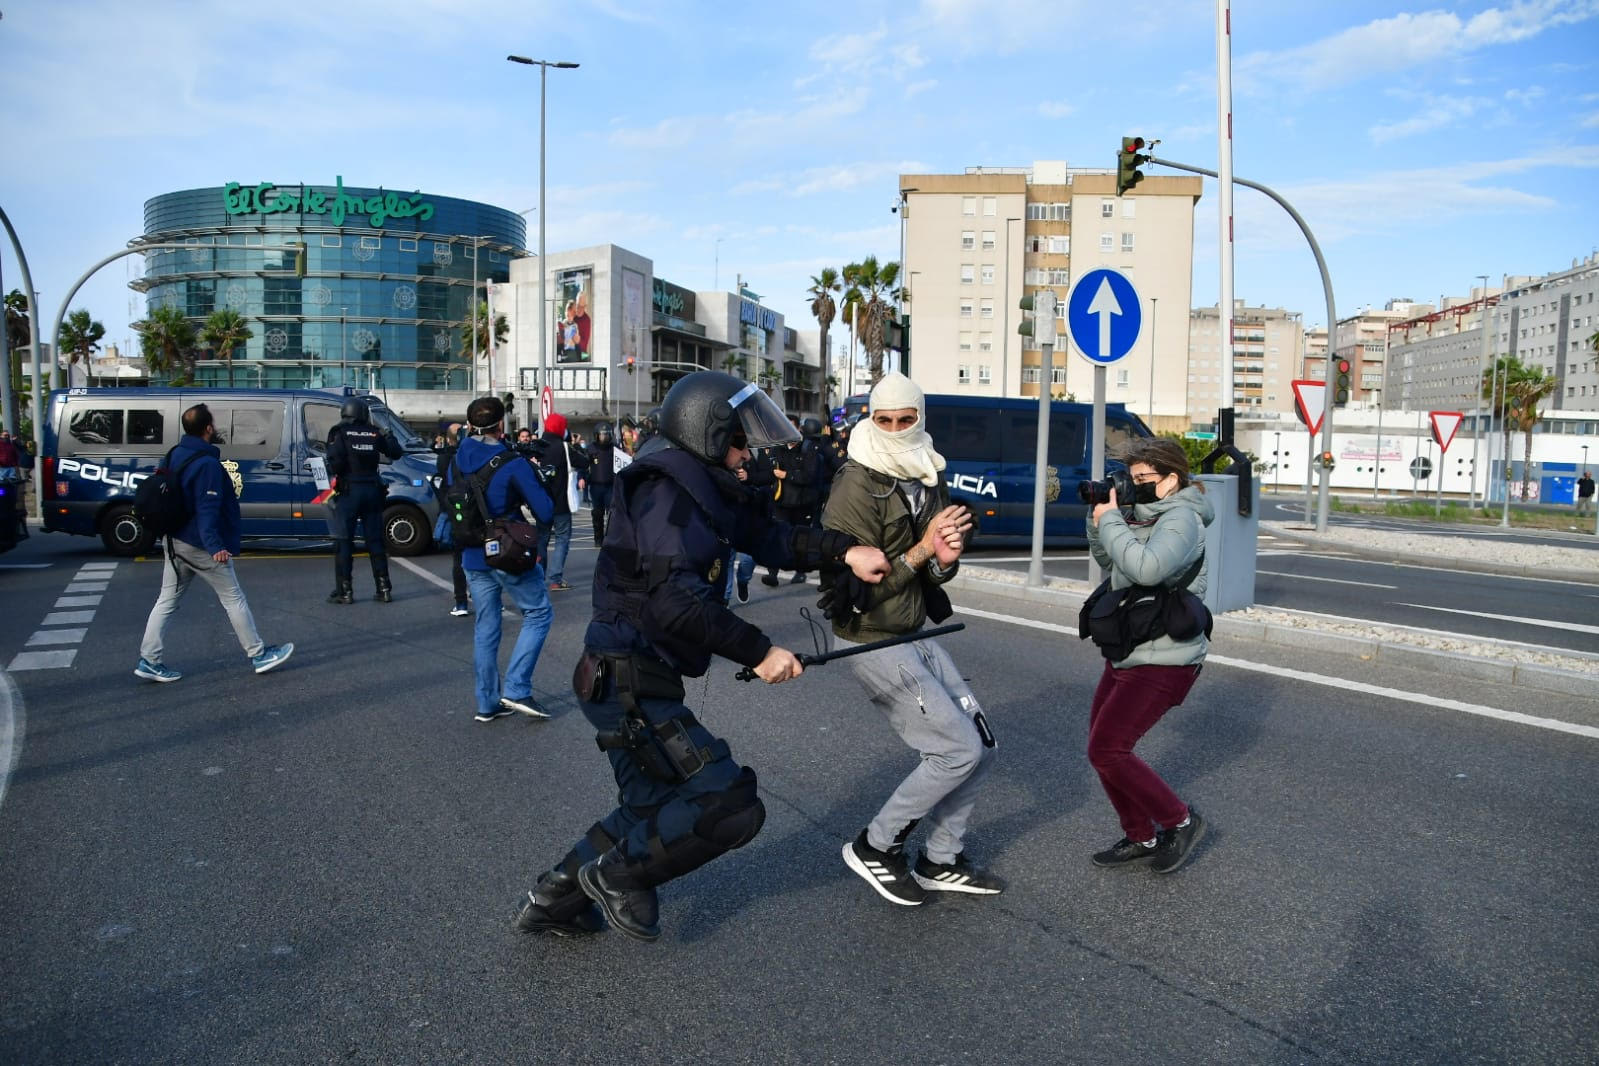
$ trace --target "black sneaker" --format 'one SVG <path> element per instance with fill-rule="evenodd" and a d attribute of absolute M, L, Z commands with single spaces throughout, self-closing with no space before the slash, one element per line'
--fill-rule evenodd
<path fill-rule="evenodd" d="M 771 587 L 777 587 L 779 584 L 779 579 L 775 573 L 769 573 L 761 578 L 762 584 Z"/>
<path fill-rule="evenodd" d="M 843 846 L 842 853 L 846 865 L 868 883 L 881 896 L 892 903 L 904 906 L 919 906 L 925 899 L 924 888 L 913 879 L 908 869 L 901 844 L 886 851 L 875 850 L 867 841 L 867 831 L 863 829 L 857 839 Z"/>
<path fill-rule="evenodd" d="M 521 699 L 501 698 L 497 707 L 500 711 L 519 713 L 538 720 L 546 720 L 552 717 L 530 695 Z"/>
<path fill-rule="evenodd" d="M 578 881 L 584 893 L 601 907 L 611 924 L 628 936 L 642 941 L 651 942 L 660 936 L 657 895 L 653 888 L 633 889 L 617 887 L 607 879 L 605 856 L 582 865 L 578 873 Z M 606 855 L 615 855 L 614 850 Z"/>
<path fill-rule="evenodd" d="M 790 582 L 791 585 L 801 585 L 806 583 L 807 579 L 806 575 L 803 573 L 795 573 Z"/>
<path fill-rule="evenodd" d="M 1003 881 L 972 864 L 962 853 L 956 856 L 952 863 L 945 864 L 933 863 L 922 850 L 919 854 L 913 870 L 913 878 L 924 890 L 964 893 L 982 895 L 997 895 L 1004 891 L 1005 885 Z"/>
<path fill-rule="evenodd" d="M 1159 842 L 1161 838 L 1157 836 L 1157 843 L 1152 845 L 1132 841 L 1124 836 L 1109 848 L 1094 854 L 1091 859 L 1095 865 L 1109 868 L 1147 862 L 1155 859 L 1160 852 Z"/>
<path fill-rule="evenodd" d="M 490 710 L 479 710 L 475 716 L 475 720 L 479 722 L 488 722 L 517 713 L 512 709 L 505 706 L 503 699 L 498 706 Z"/>
<path fill-rule="evenodd" d="M 745 580 L 736 580 L 736 596 L 738 604 L 747 604 L 749 601 L 749 583 Z"/>
<path fill-rule="evenodd" d="M 1203 839 L 1207 829 L 1207 824 L 1196 809 L 1189 806 L 1188 824 L 1168 830 L 1157 850 L 1158 854 L 1152 868 L 1154 872 L 1163 874 L 1174 872 L 1188 860 L 1194 847 Z"/>

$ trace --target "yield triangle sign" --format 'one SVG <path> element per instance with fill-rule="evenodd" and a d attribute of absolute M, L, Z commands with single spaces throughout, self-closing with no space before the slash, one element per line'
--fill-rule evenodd
<path fill-rule="evenodd" d="M 1441 451 L 1446 451 L 1463 419 L 1463 414 L 1459 412 L 1434 411 L 1429 413 L 1433 439 L 1439 446 Z"/>
<path fill-rule="evenodd" d="M 1300 421 L 1306 425 L 1312 435 L 1319 432 L 1325 411 L 1326 381 L 1304 380 L 1296 380 L 1291 383 L 1294 392 L 1296 413 Z"/>

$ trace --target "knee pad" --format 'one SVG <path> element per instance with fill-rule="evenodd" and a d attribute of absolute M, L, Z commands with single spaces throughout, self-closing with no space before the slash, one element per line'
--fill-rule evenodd
<path fill-rule="evenodd" d="M 694 825 L 695 834 L 727 850 L 739 848 L 753 840 L 764 824 L 765 808 L 757 793 L 757 778 L 752 768 L 743 767 L 738 777 L 725 789 L 706 797 L 706 808 Z"/>

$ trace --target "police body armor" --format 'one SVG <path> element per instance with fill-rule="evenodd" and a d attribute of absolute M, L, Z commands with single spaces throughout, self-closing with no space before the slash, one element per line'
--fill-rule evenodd
<path fill-rule="evenodd" d="M 334 428 L 342 447 L 340 469 L 329 469 L 330 475 L 340 478 L 344 483 L 376 483 L 380 481 L 378 473 L 383 436 L 381 432 L 370 424 L 352 423 L 341 423 Z M 334 451 L 330 444 L 329 453 Z"/>

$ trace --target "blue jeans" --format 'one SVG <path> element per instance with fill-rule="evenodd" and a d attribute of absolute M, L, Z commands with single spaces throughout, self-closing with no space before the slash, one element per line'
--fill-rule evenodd
<path fill-rule="evenodd" d="M 733 560 L 729 567 L 728 580 L 724 593 L 724 602 L 730 602 L 733 598 L 735 587 L 735 581 L 742 581 L 747 585 L 754 575 L 755 563 L 751 555 L 736 551 L 733 556 Z"/>
<path fill-rule="evenodd" d="M 553 584 L 563 581 L 564 566 L 570 547 L 572 524 L 572 514 L 566 513 L 554 515 L 550 524 L 541 526 L 540 550 L 539 554 L 544 558 L 549 580 Z"/>
<path fill-rule="evenodd" d="M 526 573 L 514 574 L 494 569 L 466 571 L 475 610 L 474 661 L 478 710 L 484 712 L 495 710 L 502 695 L 512 700 L 524 700 L 531 694 L 533 672 L 554 618 L 541 567 L 535 567 Z M 522 612 L 522 626 L 505 672 L 503 693 L 498 665 L 501 634 L 502 591 L 508 593 L 513 603 Z"/>

